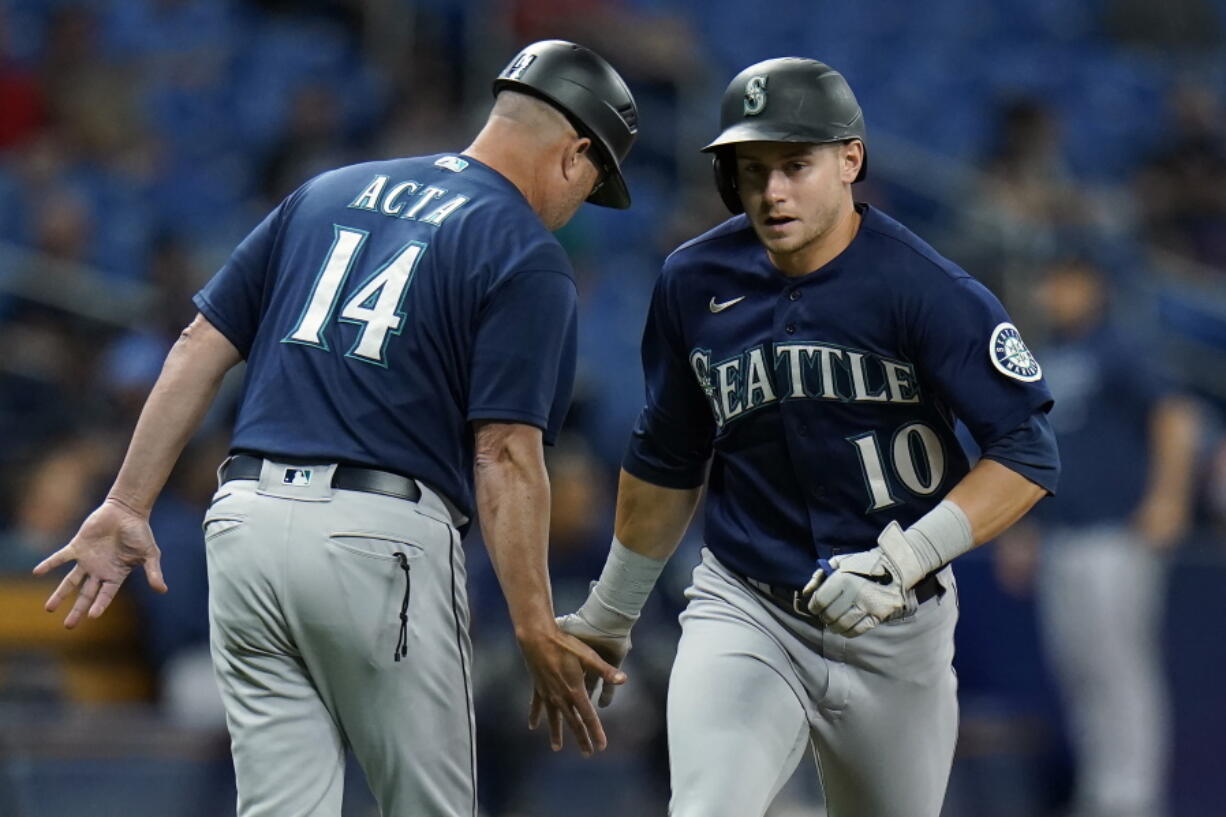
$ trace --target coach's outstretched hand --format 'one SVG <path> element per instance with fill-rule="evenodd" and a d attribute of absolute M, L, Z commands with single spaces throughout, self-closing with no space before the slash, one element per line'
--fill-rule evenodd
<path fill-rule="evenodd" d="M 97 618 L 103 614 L 133 567 L 143 564 L 149 585 L 157 592 L 167 592 L 160 566 L 160 551 L 153 537 L 147 518 L 117 501 L 108 498 L 83 523 L 79 531 L 69 543 L 36 566 L 32 573 L 42 575 L 70 561 L 76 561 L 75 565 L 47 600 L 45 609 L 52 613 L 76 590 L 77 597 L 64 622 L 66 628 L 74 628 L 87 613 L 90 618 Z"/>
<path fill-rule="evenodd" d="M 563 748 L 563 722 L 568 723 L 581 751 L 586 757 L 607 747 L 607 740 L 600 719 L 588 694 L 586 679 L 595 674 L 607 685 L 618 685 L 625 682 L 626 674 L 608 664 L 590 647 L 578 639 L 565 633 L 555 625 L 551 631 L 520 639 L 520 646 L 534 681 L 534 688 L 529 717 L 529 728 L 536 729 L 544 715 L 548 721 L 551 748 L 556 752 Z"/>

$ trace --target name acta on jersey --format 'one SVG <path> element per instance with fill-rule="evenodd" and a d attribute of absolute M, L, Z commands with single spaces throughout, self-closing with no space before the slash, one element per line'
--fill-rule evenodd
<path fill-rule="evenodd" d="M 911 364 L 862 351 L 826 343 L 790 342 L 781 344 L 755 346 L 730 359 L 712 364 L 710 350 L 694 349 L 689 356 L 690 363 L 701 387 L 709 399 L 717 423 L 720 427 L 758 408 L 786 399 L 812 399 L 845 402 L 912 404 L 921 402 L 920 391 L 914 368 Z"/>
<path fill-rule="evenodd" d="M 449 192 L 444 188 L 433 185 L 423 187 L 421 183 L 412 180 L 400 181 L 388 187 L 390 177 L 381 174 L 375 176 L 361 191 L 347 207 L 379 213 L 388 217 L 415 220 L 436 226 L 441 225 L 446 218 L 454 213 L 470 200 L 467 196 L 457 194 L 442 202 Z M 437 206 L 425 211 L 433 202 Z"/>

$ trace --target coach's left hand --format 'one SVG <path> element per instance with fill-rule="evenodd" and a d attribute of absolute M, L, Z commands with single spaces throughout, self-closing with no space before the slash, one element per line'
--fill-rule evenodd
<path fill-rule="evenodd" d="M 145 516 L 108 497 L 83 523 L 79 531 L 69 543 L 36 566 L 33 571 L 35 575 L 42 575 L 70 561 L 76 561 L 75 565 L 47 600 L 45 609 L 52 613 L 76 590 L 77 597 L 64 622 L 66 628 L 73 629 L 87 613 L 90 618 L 97 618 L 104 613 L 121 585 L 135 566 L 143 564 L 150 587 L 161 594 L 167 591 L 160 567 L 160 552 Z"/>
<path fill-rule="evenodd" d="M 902 529 L 897 522 L 891 522 L 879 536 L 877 547 L 867 551 L 833 557 L 829 562 L 834 571 L 828 574 L 820 570 L 802 591 L 807 600 L 808 611 L 821 618 L 831 632 L 852 638 L 868 631 L 905 608 L 908 589 L 923 577 L 923 571 Z"/>

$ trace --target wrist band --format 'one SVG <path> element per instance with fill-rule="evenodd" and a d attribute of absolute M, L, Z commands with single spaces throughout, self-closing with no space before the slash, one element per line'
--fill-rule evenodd
<path fill-rule="evenodd" d="M 957 504 L 945 499 L 905 531 L 906 536 L 927 574 L 939 569 L 956 557 L 972 549 L 974 545 L 970 521 L 963 510 Z"/>
<path fill-rule="evenodd" d="M 614 611 L 629 617 L 637 618 L 667 561 L 648 557 L 628 548 L 614 536 L 609 554 L 599 579 L 592 589 L 602 603 Z"/>

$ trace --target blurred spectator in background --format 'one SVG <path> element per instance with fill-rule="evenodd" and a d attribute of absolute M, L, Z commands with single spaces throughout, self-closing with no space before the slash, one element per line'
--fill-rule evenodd
<path fill-rule="evenodd" d="M 45 101 L 37 76 L 12 58 L 9 40 L 11 34 L 4 6 L 0 6 L 0 113 L 0 151 L 22 145 L 34 136 L 43 125 L 45 117 Z"/>
<path fill-rule="evenodd" d="M 26 467 L 8 468 L 2 477 L 18 488 L 29 481 L 28 465 L 49 456 L 67 438 L 98 430 L 98 419 L 105 417 L 100 393 L 83 387 L 92 381 L 98 358 L 97 349 L 102 332 L 97 324 L 51 309 L 14 299 L 5 302 L 9 313 L 0 324 L 0 344 L 6 353 L 0 357 L 0 441 L 0 464 L 11 467 L 20 463 Z"/>
<path fill-rule="evenodd" d="M 334 89 L 324 82 L 306 83 L 294 91 L 285 132 L 271 152 L 269 161 L 262 174 L 266 189 L 265 194 L 270 206 L 274 206 L 300 186 L 304 181 L 332 168 L 354 163 L 358 157 L 347 145 L 340 124 L 343 108 Z"/>
<path fill-rule="evenodd" d="M 70 539 L 77 520 L 88 511 L 97 494 L 99 481 L 113 465 L 115 450 L 92 436 L 70 436 L 47 448 L 21 472 L 20 482 L 12 486 L 14 501 L 9 527 L 0 538 L 0 573 L 27 574 L 32 564 L 57 549 Z"/>
<path fill-rule="evenodd" d="M 1226 121 L 1219 100 L 1209 88 L 1192 82 L 1174 87 L 1169 98 L 1173 130 L 1160 149 L 1141 170 L 1137 187 L 1143 227 L 1149 240 L 1162 249 L 1217 268 L 1217 272 L 1226 272 Z"/>
<path fill-rule="evenodd" d="M 106 53 L 97 11 L 85 3 L 67 3 L 59 6 L 51 18 L 42 66 L 42 84 L 47 94 L 51 120 L 82 160 L 104 163 L 137 142 L 137 134 L 141 121 L 138 93 L 139 87 L 133 68 L 122 65 Z"/>
<path fill-rule="evenodd" d="M 691 19 L 677 6 L 659 2 L 642 3 L 629 0 L 505 0 L 511 30 L 523 41 L 559 36 L 558 31 L 565 31 L 577 41 L 604 54 L 617 65 L 625 67 L 626 80 L 634 87 L 643 124 L 636 146 L 635 173 L 660 173 L 673 182 L 678 178 L 679 162 L 695 160 L 697 144 L 678 145 L 678 135 L 684 132 L 679 119 L 686 113 L 684 92 L 707 80 L 702 76 L 704 49 Z M 678 148 L 695 153 L 678 156 Z M 636 197 L 636 209 L 643 200 Z"/>
<path fill-rule="evenodd" d="M 71 188 L 63 187 L 47 191 L 34 204 L 33 238 L 35 247 L 48 258 L 63 262 L 81 264 L 89 261 L 89 249 L 95 241 L 95 226 L 91 210 L 84 198 Z"/>
<path fill-rule="evenodd" d="M 1036 260 L 1051 255 L 1065 231 L 1083 226 L 1091 220 L 1091 208 L 1083 188 L 1071 177 L 1064 154 L 1060 121 L 1056 113 L 1038 98 L 1018 97 L 1001 103 L 995 113 L 997 132 L 994 146 L 986 158 L 978 184 L 961 216 L 964 223 L 959 231 L 960 253 L 981 280 L 1009 305 L 1020 326 L 1029 324 L 1026 301 L 1017 294 L 1027 288 Z"/>
<path fill-rule="evenodd" d="M 134 426 L 147 396 L 161 369 L 166 356 L 183 328 L 191 322 L 195 314 L 191 296 L 207 278 L 191 256 L 182 240 L 173 235 L 163 234 L 153 241 L 150 248 L 150 262 L 145 276 L 152 287 L 152 301 L 136 318 L 133 326 L 115 334 L 105 346 L 96 373 L 96 388 L 108 401 L 113 425 L 124 433 Z"/>
<path fill-rule="evenodd" d="M 1197 419 L 1188 401 L 1172 391 L 1150 361 L 1143 341 L 1108 319 L 1108 282 L 1103 271 L 1086 258 L 1058 260 L 1046 269 L 1036 296 L 1050 323 L 1051 343 L 1036 353 L 1056 401 L 1050 417 L 1059 442 L 1063 467 L 1059 494 L 1042 502 L 1031 519 L 1003 539 L 998 567 L 1002 584 L 1018 593 L 1026 590 L 1039 540 L 1043 544 L 1035 584 L 1042 635 L 1063 696 L 1077 770 L 1072 814 L 1078 817 L 1160 817 L 1166 813 L 1170 718 L 1159 633 L 1165 596 L 1167 554 L 1186 532 L 1190 520 Z"/>

